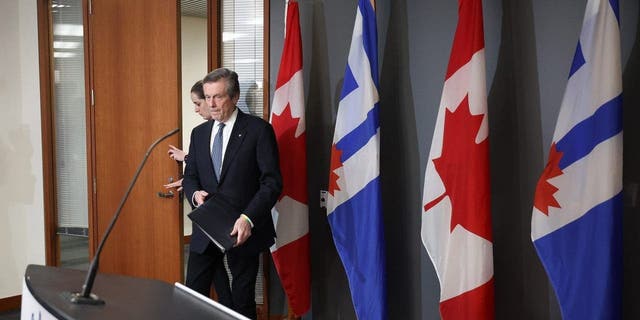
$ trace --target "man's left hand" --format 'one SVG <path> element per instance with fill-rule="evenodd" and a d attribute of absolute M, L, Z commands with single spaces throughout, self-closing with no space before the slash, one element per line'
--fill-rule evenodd
<path fill-rule="evenodd" d="M 232 236 L 237 235 L 237 240 L 234 246 L 235 247 L 242 245 L 251 235 L 251 226 L 249 222 L 243 217 L 239 217 L 236 221 L 233 228 L 232 232 L 229 234 Z"/>

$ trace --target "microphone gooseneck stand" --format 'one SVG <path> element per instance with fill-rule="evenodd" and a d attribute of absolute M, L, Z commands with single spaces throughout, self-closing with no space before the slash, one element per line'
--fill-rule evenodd
<path fill-rule="evenodd" d="M 155 141 L 148 149 L 134 176 L 117 209 L 99 244 L 99 245 L 89 267 L 85 281 L 82 287 L 82 292 L 71 293 L 70 301 L 77 304 L 100 305 L 106 303 L 96 295 L 91 292 L 99 265 L 99 260 L 102 249 L 120 214 L 122 209 L 148 158 L 153 149 L 161 142 L 172 135 L 178 132 L 180 128 L 176 128 Z"/>

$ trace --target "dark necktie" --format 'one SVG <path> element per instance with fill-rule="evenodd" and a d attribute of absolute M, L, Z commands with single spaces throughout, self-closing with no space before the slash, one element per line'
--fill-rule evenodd
<path fill-rule="evenodd" d="M 211 153 L 211 156 L 215 173 L 218 180 L 220 177 L 222 162 L 222 156 L 223 134 L 223 130 L 226 124 L 222 123 L 218 123 L 218 130 L 214 138 L 213 145 Z"/>

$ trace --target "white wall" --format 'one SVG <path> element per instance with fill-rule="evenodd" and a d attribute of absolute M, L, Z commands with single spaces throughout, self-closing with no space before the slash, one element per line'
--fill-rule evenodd
<path fill-rule="evenodd" d="M 181 26 L 182 52 L 182 126 L 183 149 L 188 151 L 191 130 L 196 126 L 204 121 L 199 115 L 195 113 L 192 102 L 190 98 L 190 89 L 197 80 L 201 80 L 207 74 L 207 35 L 206 18 L 199 18 L 182 16 Z M 184 223 L 185 235 L 191 234 L 191 229 L 192 225 L 190 221 L 185 215 L 191 211 L 189 205 L 185 202 L 184 207 L 185 219 Z"/>
<path fill-rule="evenodd" d="M 2 44 L 0 51 L 0 246 L 0 299 L 20 294 L 23 275 L 27 264 L 45 264 L 42 156 L 37 35 L 37 14 L 36 1 L 30 0 L 0 1 L 0 40 Z"/>

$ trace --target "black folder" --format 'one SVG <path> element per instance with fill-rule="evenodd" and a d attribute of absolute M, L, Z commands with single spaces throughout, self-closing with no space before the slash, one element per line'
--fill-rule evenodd
<path fill-rule="evenodd" d="M 214 194 L 213 196 L 187 215 L 194 223 L 198 227 L 202 230 L 219 249 L 224 252 L 232 248 L 237 240 L 237 236 L 229 236 L 236 221 L 241 216 L 241 211 L 232 205 L 228 199 L 223 194 Z"/>

